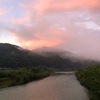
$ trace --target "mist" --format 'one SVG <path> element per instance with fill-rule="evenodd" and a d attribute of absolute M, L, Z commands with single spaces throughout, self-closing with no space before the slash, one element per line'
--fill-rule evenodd
<path fill-rule="evenodd" d="M 1 0 L 2 6 L 0 6 L 0 33 L 0 42 L 3 42 L 5 38 L 6 38 L 7 42 L 13 43 L 10 38 L 13 38 L 15 42 L 14 43 L 18 44 L 24 48 L 32 50 L 39 48 L 45 47 L 58 49 L 68 51 L 76 54 L 83 57 L 91 59 L 100 60 L 100 44 L 99 46 L 100 40 L 100 15 L 99 11 L 100 7 L 100 3 L 99 0 L 81 0 L 81 3 L 80 0 L 46 0 L 44 3 L 44 0 L 24 0 L 20 1 L 15 4 L 16 0 L 12 0 L 8 5 L 6 0 L 5 1 Z M 9 38 L 5 37 L 2 37 L 6 35 L 2 35 L 6 33 Z M 5 5 L 9 6 L 10 7 L 8 9 Z M 13 6 L 11 8 L 9 5 Z M 16 8 L 13 7 L 15 6 Z"/>

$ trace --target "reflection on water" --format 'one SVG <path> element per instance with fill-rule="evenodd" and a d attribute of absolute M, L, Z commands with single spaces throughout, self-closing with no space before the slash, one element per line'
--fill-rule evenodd
<path fill-rule="evenodd" d="M 87 93 L 86 95 L 86 90 L 82 87 L 76 79 L 74 75 L 75 74 L 68 74 L 70 75 L 64 74 L 60 74 L 62 75 L 57 75 L 51 76 L 42 80 L 37 81 L 33 82 L 30 83 L 25 85 L 13 87 L 11 87 L 3 89 L 0 90 L 0 100 L 88 100 Z"/>

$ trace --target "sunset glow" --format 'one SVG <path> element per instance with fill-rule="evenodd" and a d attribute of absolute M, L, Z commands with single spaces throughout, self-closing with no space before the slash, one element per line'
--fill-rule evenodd
<path fill-rule="evenodd" d="M 5 42 L 14 44 L 22 46 L 24 48 L 30 49 L 34 49 L 44 47 L 57 47 L 70 51 L 72 51 L 81 55 L 91 57 L 91 53 L 94 58 L 100 58 L 98 54 L 100 54 L 100 47 L 99 42 L 100 44 L 100 12 L 99 14 L 100 6 L 100 1 L 98 0 L 44 0 L 33 0 L 0 0 L 0 42 Z M 97 52 L 97 54 L 94 53 Z"/>

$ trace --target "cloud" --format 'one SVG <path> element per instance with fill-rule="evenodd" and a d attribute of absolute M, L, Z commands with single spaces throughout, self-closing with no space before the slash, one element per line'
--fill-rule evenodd
<path fill-rule="evenodd" d="M 0 0 L 0 2 L 7 2 L 9 0 Z"/>
<path fill-rule="evenodd" d="M 25 2 L 24 1 L 17 4 L 19 9 L 18 12 L 11 12 L 7 15 L 6 20 L 10 19 L 9 23 L 7 22 L 3 24 L 7 26 L 2 28 L 9 31 L 10 36 L 14 37 L 19 44 L 23 47 L 25 48 L 32 49 L 43 47 L 50 47 L 61 48 L 66 50 L 71 51 L 80 55 L 91 58 L 96 59 L 100 59 L 99 55 L 100 53 L 100 45 L 99 47 L 100 39 L 100 16 L 99 12 L 100 6 L 99 0 L 45 0 L 45 3 L 44 0 L 31 0 L 27 2 Z M 15 6 L 13 5 L 12 5 L 13 7 Z M 16 10 L 18 8 L 14 9 Z"/>
<path fill-rule="evenodd" d="M 16 32 L 14 33 L 15 37 L 18 37 L 17 41 L 22 45 L 22 46 L 27 47 L 30 49 L 35 49 L 35 48 L 47 46 L 50 47 L 54 46 L 57 47 L 57 46 L 65 49 L 68 50 L 76 52 L 81 52 L 81 53 L 85 52 L 86 54 L 86 50 L 88 47 L 90 43 L 90 47 L 92 48 L 92 43 L 94 43 L 93 46 L 94 48 L 95 44 L 95 40 L 98 38 L 93 35 L 100 33 L 96 30 L 94 30 L 97 28 L 98 30 L 98 26 L 96 22 L 92 19 L 90 18 L 94 17 L 89 13 L 86 13 L 78 11 L 74 11 L 76 12 L 72 12 L 62 13 L 61 15 L 54 13 L 56 14 L 49 14 L 48 17 L 43 16 L 43 17 L 35 19 L 31 19 L 31 26 L 19 25 L 20 24 L 15 25 L 11 31 Z M 93 26 L 94 24 L 95 26 L 95 27 Z M 87 29 L 89 28 L 90 26 L 90 29 Z M 91 42 L 88 41 L 92 40 L 91 41 Z M 84 49 L 81 48 L 85 47 L 84 48 Z M 92 31 L 91 28 L 93 29 Z M 99 44 L 99 39 L 98 42 Z M 95 49 L 90 49 L 93 50 Z M 90 20 L 92 21 L 89 21 Z M 78 23 L 80 24 L 77 24 Z M 98 36 L 99 38 L 99 35 Z"/>
<path fill-rule="evenodd" d="M 49 40 L 48 41 L 44 39 L 40 39 L 38 40 L 28 41 L 24 41 L 22 42 L 21 40 L 21 45 L 25 47 L 24 48 L 30 49 L 30 47 L 30 46 L 34 48 L 31 48 L 32 49 L 44 47 L 54 47 L 60 43 L 62 42 L 59 40 L 51 40 L 53 41 Z M 20 43 L 20 40 L 19 41 Z"/>
<path fill-rule="evenodd" d="M 13 17 L 10 21 L 12 22 L 10 23 L 17 24 L 26 24 L 30 22 L 31 22 L 32 18 L 31 20 L 32 14 L 29 12 L 31 11 L 26 11 L 24 16 L 17 18 L 18 17 Z"/>
<path fill-rule="evenodd" d="M 14 37 L 17 37 L 17 40 L 21 45 L 30 49 L 34 49 L 40 47 L 48 47 L 55 46 L 62 43 L 63 41 L 61 38 L 63 33 L 62 32 L 62 31 L 58 29 L 53 27 L 52 25 L 53 24 L 49 22 L 42 19 L 43 20 L 39 20 L 41 21 L 36 24 L 38 25 L 33 26 L 35 25 L 30 26 L 20 25 L 19 24 L 14 26 L 14 23 L 13 26 L 15 27 L 7 28 L 7 31 L 8 29 L 11 33 L 13 32 Z M 33 22 L 32 24 L 34 24 Z"/>
<path fill-rule="evenodd" d="M 0 16 L 2 16 L 6 13 L 5 9 L 1 8 L 0 9 Z"/>
<path fill-rule="evenodd" d="M 93 30 L 100 31 L 100 25 L 97 24 L 92 21 L 87 21 L 85 22 L 85 21 L 80 23 L 76 23 L 76 25 L 80 25 L 88 29 Z"/>
<path fill-rule="evenodd" d="M 34 3 L 34 0 L 33 1 L 33 2 L 28 3 L 30 4 L 23 4 L 24 6 L 25 7 L 30 9 L 31 10 L 35 9 L 38 14 L 41 15 L 45 13 L 50 13 L 60 11 L 73 10 L 77 9 L 75 10 L 80 9 L 86 9 L 84 10 L 91 9 L 99 9 L 100 8 L 100 4 L 99 0 L 46 0 L 44 3 L 44 0 L 36 0 L 38 1 Z"/>

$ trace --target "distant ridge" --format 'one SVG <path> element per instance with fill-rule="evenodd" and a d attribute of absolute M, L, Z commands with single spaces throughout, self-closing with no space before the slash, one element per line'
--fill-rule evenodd
<path fill-rule="evenodd" d="M 43 48 L 32 50 L 32 51 L 25 49 L 24 49 L 19 46 L 14 45 L 6 43 L 0 43 L 0 68 L 12 68 L 16 69 L 14 68 L 27 67 L 34 67 L 43 66 L 52 67 L 57 70 L 71 70 L 80 68 L 89 67 L 87 66 L 96 64 L 100 63 L 92 60 L 87 60 L 82 58 L 82 59 L 80 58 L 76 55 L 70 52 L 52 48 L 51 49 L 46 47 L 47 48 Z"/>
<path fill-rule="evenodd" d="M 43 48 L 39 48 L 31 51 L 33 52 L 43 56 L 51 56 L 58 55 L 63 58 L 67 58 L 73 61 L 79 61 L 77 60 L 81 61 L 90 60 L 90 59 L 85 58 L 81 56 L 79 56 L 71 52 L 65 50 L 59 49 L 48 47 L 41 47 Z M 92 61 L 92 60 L 91 59 L 91 61 Z"/>

